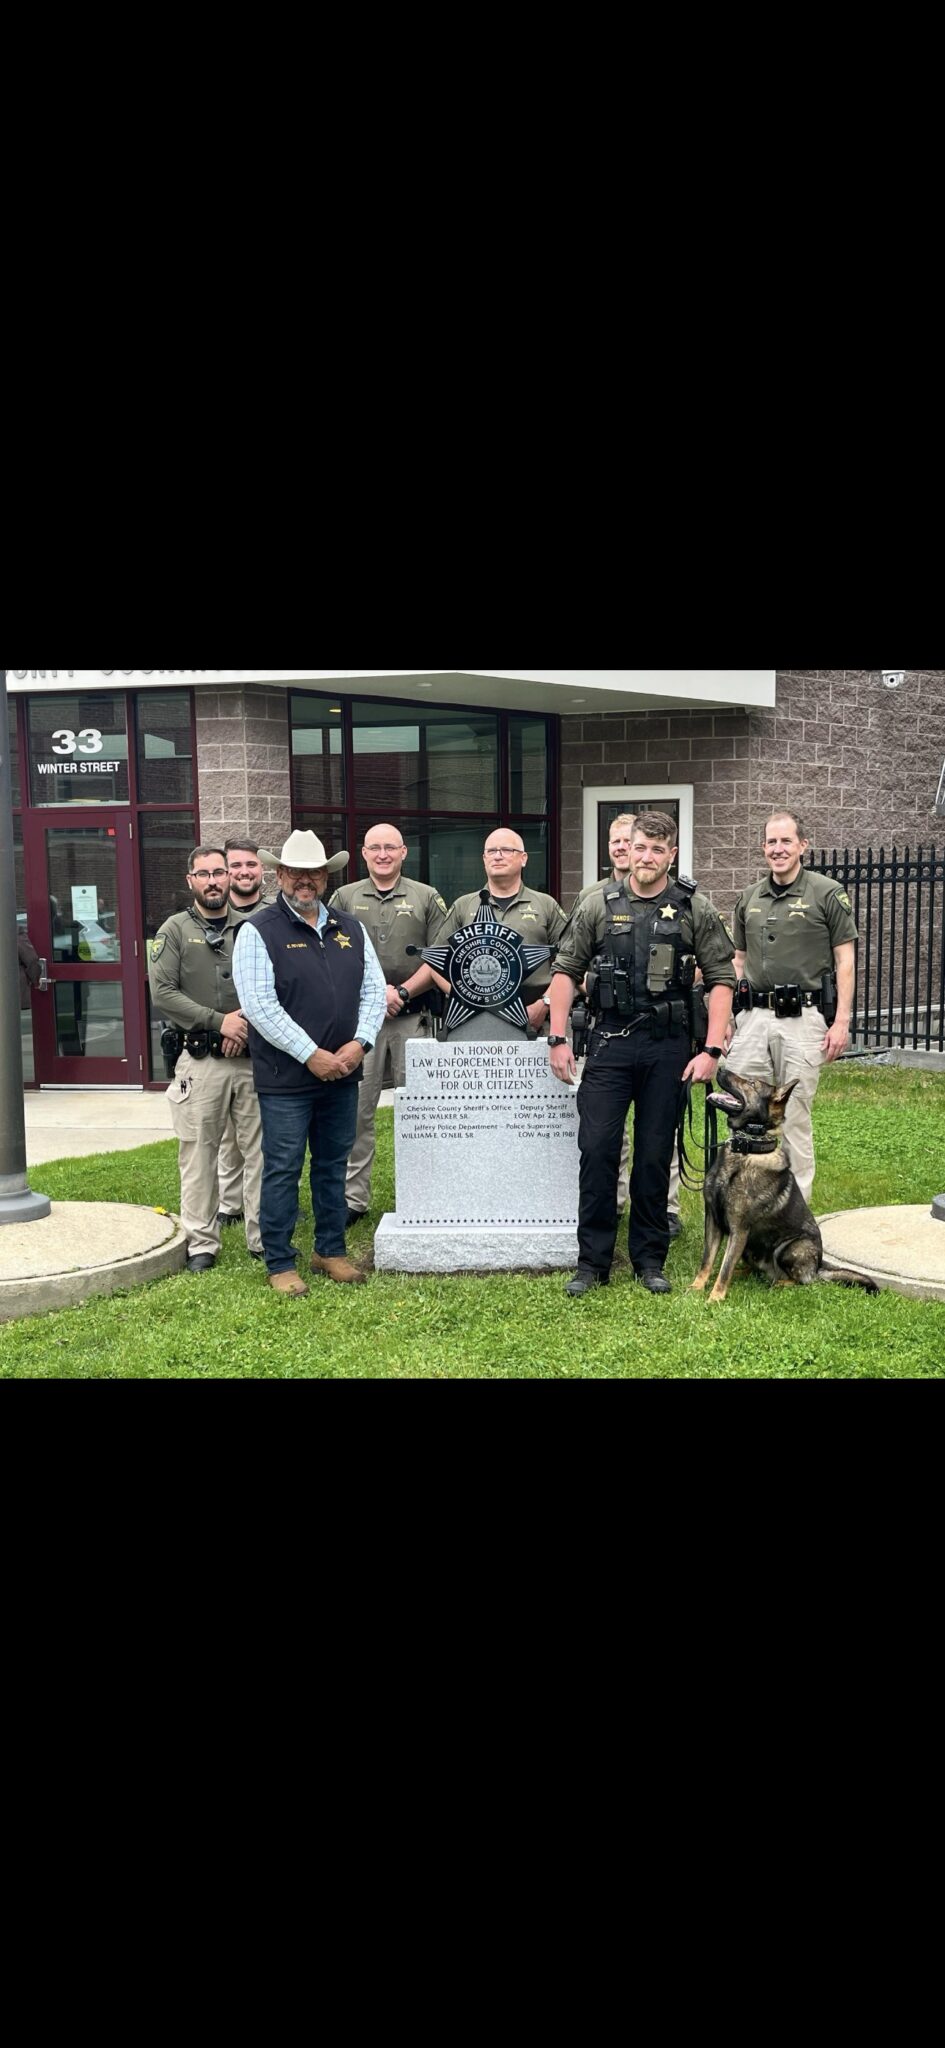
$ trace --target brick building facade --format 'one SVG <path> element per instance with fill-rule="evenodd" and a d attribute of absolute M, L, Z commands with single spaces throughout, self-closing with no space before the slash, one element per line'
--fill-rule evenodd
<path fill-rule="evenodd" d="M 816 852 L 942 843 L 945 825 L 933 812 L 945 751 L 945 671 L 908 672 L 900 688 L 886 688 L 881 671 L 777 671 L 776 708 L 563 718 L 561 732 L 561 817 L 562 899 L 568 903 L 587 879 L 583 792 L 596 787 L 693 789 L 693 870 L 722 913 L 728 913 L 740 893 L 762 870 L 759 848 L 766 818 L 780 802 L 801 813 Z"/>

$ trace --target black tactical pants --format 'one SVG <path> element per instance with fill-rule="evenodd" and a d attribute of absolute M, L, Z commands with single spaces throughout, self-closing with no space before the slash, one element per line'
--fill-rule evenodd
<path fill-rule="evenodd" d="M 670 1170 L 676 1134 L 681 1078 L 691 1056 L 688 1038 L 684 1035 L 655 1039 L 644 1024 L 625 1038 L 595 1034 L 578 1096 L 580 1164 L 579 1254 L 581 1266 L 603 1275 L 610 1274 L 618 1233 L 617 1190 L 623 1132 L 630 1106 L 634 1106 L 634 1149 L 631 1181 L 630 1260 L 635 1269 L 654 1264 L 662 1268 L 669 1249 L 667 1210 Z"/>

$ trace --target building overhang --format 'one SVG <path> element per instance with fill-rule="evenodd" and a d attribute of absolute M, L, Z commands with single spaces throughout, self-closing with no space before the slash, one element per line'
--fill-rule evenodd
<path fill-rule="evenodd" d="M 509 709 L 579 717 L 600 714 L 692 709 L 775 708 L 776 671 L 567 670 L 542 671 L 207 671 L 8 671 L 8 687 L 14 692 L 166 689 L 177 686 L 224 688 L 274 685 L 370 696 Z"/>

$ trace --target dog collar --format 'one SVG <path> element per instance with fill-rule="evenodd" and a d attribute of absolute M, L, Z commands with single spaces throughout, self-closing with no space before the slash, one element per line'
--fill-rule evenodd
<path fill-rule="evenodd" d="M 736 1154 L 756 1156 L 772 1154 L 778 1150 L 778 1140 L 774 1138 L 758 1139 L 752 1139 L 743 1134 L 736 1134 L 729 1140 L 731 1148 Z"/>

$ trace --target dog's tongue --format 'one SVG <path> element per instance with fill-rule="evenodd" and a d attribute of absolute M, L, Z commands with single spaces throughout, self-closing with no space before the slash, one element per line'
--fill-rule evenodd
<path fill-rule="evenodd" d="M 713 1107 L 726 1113 L 738 1111 L 744 1105 L 735 1097 L 729 1093 L 716 1092 L 709 1095 L 708 1100 Z"/>

